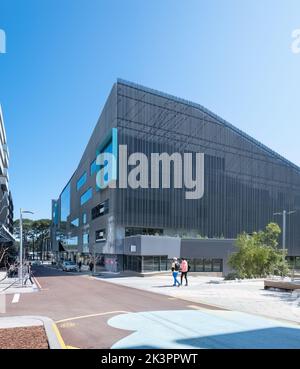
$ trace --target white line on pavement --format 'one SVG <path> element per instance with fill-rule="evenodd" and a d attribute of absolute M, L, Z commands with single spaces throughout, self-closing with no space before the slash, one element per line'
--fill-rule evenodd
<path fill-rule="evenodd" d="M 16 293 L 15 295 L 14 293 L 14 296 L 12 300 L 12 303 L 18 303 L 20 298 L 20 293 Z"/>

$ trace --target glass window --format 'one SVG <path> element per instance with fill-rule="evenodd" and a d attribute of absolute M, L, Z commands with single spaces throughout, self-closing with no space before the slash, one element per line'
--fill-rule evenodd
<path fill-rule="evenodd" d="M 83 244 L 85 245 L 89 243 L 89 236 L 88 232 L 85 232 L 83 235 Z"/>
<path fill-rule="evenodd" d="M 70 214 L 70 183 L 68 183 L 68 184 L 63 191 L 60 197 L 61 207 L 61 215 L 60 219 L 62 222 L 66 222 L 67 220 L 67 218 Z"/>
<path fill-rule="evenodd" d="M 95 233 L 95 240 L 96 242 L 101 241 L 107 240 L 106 239 L 105 237 L 106 235 L 105 229 L 99 229 L 101 230 L 97 230 Z"/>
<path fill-rule="evenodd" d="M 203 264 L 203 259 L 195 259 L 195 272 L 202 272 L 204 271 Z"/>
<path fill-rule="evenodd" d="M 222 259 L 213 259 L 213 272 L 222 272 Z"/>
<path fill-rule="evenodd" d="M 80 226 L 79 225 L 79 218 L 77 218 L 71 221 L 71 226 L 76 227 Z"/>
<path fill-rule="evenodd" d="M 66 241 L 66 245 L 71 246 L 77 246 L 78 244 L 78 236 L 72 236 L 74 237 L 67 238 Z"/>
<path fill-rule="evenodd" d="M 82 223 L 85 224 L 87 223 L 87 215 L 88 214 L 84 213 L 82 215 Z"/>
<path fill-rule="evenodd" d="M 86 182 L 87 178 L 87 174 L 85 171 L 82 176 L 81 176 L 77 182 L 77 185 L 76 186 L 78 191 Z"/>
<path fill-rule="evenodd" d="M 127 228 L 126 226 L 125 231 L 125 236 L 140 235 L 157 235 L 159 236 L 163 235 L 163 230 L 161 229 L 147 228 L 129 227 Z"/>
<path fill-rule="evenodd" d="M 97 205 L 96 207 L 92 208 L 91 212 L 91 216 L 93 220 L 108 213 L 109 211 L 109 201 L 108 199 L 103 202 Z"/>
<path fill-rule="evenodd" d="M 211 272 L 212 270 L 212 260 L 210 259 L 205 259 L 204 262 L 204 271 L 207 272 Z"/>
<path fill-rule="evenodd" d="M 52 220 L 53 224 L 57 225 L 58 223 L 58 202 L 54 200 L 52 202 Z"/>
<path fill-rule="evenodd" d="M 89 234 L 88 232 L 84 232 L 83 235 L 83 253 L 89 253 Z"/>
<path fill-rule="evenodd" d="M 156 271 L 160 271 L 160 256 L 154 256 L 153 261 L 153 270 Z"/>
<path fill-rule="evenodd" d="M 123 262 L 123 266 L 124 270 L 130 270 L 134 271 L 141 272 L 142 261 L 142 257 L 140 256 L 124 255 Z"/>
<path fill-rule="evenodd" d="M 89 188 L 88 190 L 81 195 L 80 200 L 80 204 L 82 205 L 88 201 L 92 198 L 92 188 Z"/>
<path fill-rule="evenodd" d="M 160 259 L 160 270 L 163 271 L 167 271 L 168 269 L 168 257 L 166 256 L 161 256 Z"/>
<path fill-rule="evenodd" d="M 153 263 L 154 263 L 153 256 L 143 256 L 143 272 L 150 272 L 154 270 Z"/>
<path fill-rule="evenodd" d="M 92 175 L 97 172 L 98 167 L 96 163 L 96 158 L 90 165 L 90 175 Z"/>

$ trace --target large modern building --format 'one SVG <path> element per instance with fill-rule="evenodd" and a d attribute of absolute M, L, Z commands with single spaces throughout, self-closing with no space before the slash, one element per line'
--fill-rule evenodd
<path fill-rule="evenodd" d="M 13 202 L 11 193 L 9 187 L 9 177 L 8 173 L 9 161 L 9 153 L 8 149 L 5 129 L 3 115 L 2 110 L 0 104 L 0 245 L 8 245 L 12 244 L 14 240 L 13 233 Z"/>
<path fill-rule="evenodd" d="M 174 256 L 184 256 L 191 260 L 192 270 L 200 272 L 227 272 L 226 259 L 234 249 L 234 238 L 243 231 L 250 233 L 263 229 L 270 221 L 283 222 L 273 214 L 284 210 L 298 210 L 287 219 L 287 246 L 289 256 L 300 256 L 300 168 L 200 105 L 119 79 L 113 87 L 96 126 L 76 170 L 57 199 L 52 201 L 52 247 L 59 257 L 88 260 L 97 256 L 97 267 L 109 270 L 133 270 L 139 272 L 168 269 L 168 259 Z M 170 188 L 164 188 L 163 183 L 166 179 L 162 171 L 166 163 L 161 156 L 154 168 L 143 161 L 152 158 L 153 153 L 169 155 Z M 185 174 L 186 168 L 190 169 L 199 186 L 198 196 L 191 196 L 193 182 L 186 180 Z M 105 153 L 113 154 L 117 160 L 112 163 L 98 158 Z M 174 153 L 182 155 L 182 164 L 176 164 Z M 137 164 L 149 165 L 143 174 Z M 138 156 L 129 158 L 133 153 L 143 153 Z M 185 154 L 192 160 L 184 162 Z M 134 185 L 128 185 L 134 176 Z M 104 172 L 110 165 L 110 172 Z M 105 188 L 106 183 L 114 184 Z"/>

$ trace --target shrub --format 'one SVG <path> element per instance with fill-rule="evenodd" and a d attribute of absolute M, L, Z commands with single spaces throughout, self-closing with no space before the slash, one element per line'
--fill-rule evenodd
<path fill-rule="evenodd" d="M 279 226 L 274 223 L 270 223 L 265 230 L 251 235 L 244 233 L 239 235 L 237 239 L 236 244 L 238 251 L 230 256 L 228 263 L 235 271 L 236 274 L 241 278 L 250 278 L 265 277 L 270 274 L 285 276 L 288 272 L 288 265 L 286 259 L 286 254 L 284 251 L 277 248 L 278 244 L 278 237 L 281 231 Z"/>

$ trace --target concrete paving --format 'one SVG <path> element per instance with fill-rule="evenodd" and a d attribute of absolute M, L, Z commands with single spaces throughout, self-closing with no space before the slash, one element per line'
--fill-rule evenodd
<path fill-rule="evenodd" d="M 6 273 L 2 272 L 0 272 L 0 294 L 6 294 L 23 293 L 27 293 L 36 292 L 38 288 L 38 287 L 35 282 L 32 286 L 28 280 L 27 285 L 21 286 L 18 278 L 8 278 L 6 277 Z"/>
<path fill-rule="evenodd" d="M 223 278 L 213 277 L 189 276 L 189 287 L 172 287 L 172 276 L 162 276 L 143 277 L 145 278 L 135 277 L 125 278 L 99 279 L 104 280 L 110 283 L 133 288 L 177 298 L 188 300 L 194 303 L 204 303 L 210 305 L 215 305 L 226 309 L 265 316 L 286 321 L 300 323 L 300 297 L 298 292 L 292 293 L 288 292 L 268 291 L 264 290 L 263 280 L 258 280 L 242 282 L 219 283 Z"/>
<path fill-rule="evenodd" d="M 227 349 L 300 349 L 300 327 L 292 324 L 283 324 L 276 321 L 244 313 L 229 311 L 209 311 L 211 310 L 191 311 L 184 310 L 182 311 L 158 311 L 121 315 L 111 318 L 107 323 L 116 328 L 131 330 L 135 332 L 115 343 L 111 348 L 116 349 L 202 349 L 206 348 Z"/>

